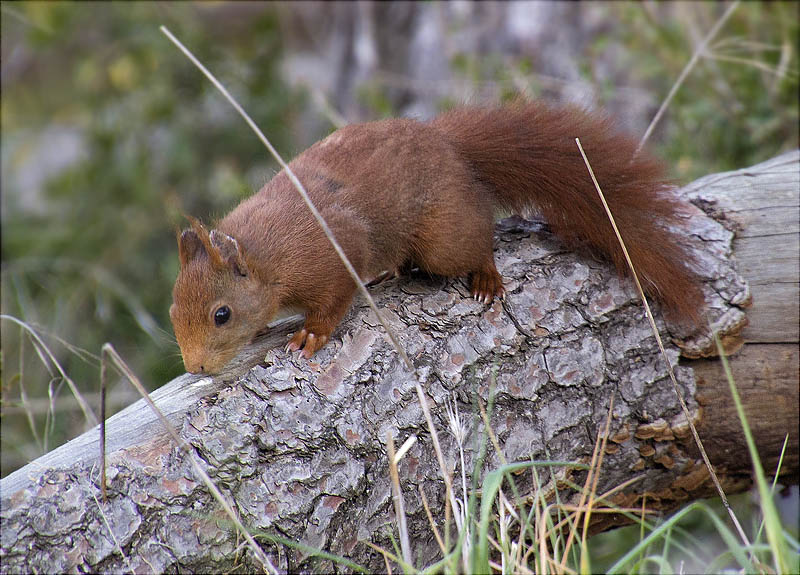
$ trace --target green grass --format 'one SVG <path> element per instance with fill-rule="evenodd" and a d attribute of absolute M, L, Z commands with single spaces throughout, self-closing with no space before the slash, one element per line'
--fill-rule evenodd
<path fill-rule="evenodd" d="M 751 518 L 750 543 L 743 543 L 723 507 L 711 501 L 694 501 L 668 516 L 653 519 L 641 510 L 619 510 L 609 503 L 606 496 L 594 493 L 589 481 L 583 486 L 572 485 L 573 494 L 582 492 L 587 503 L 578 507 L 561 502 L 568 493 L 544 489 L 536 478 L 532 492 L 519 494 L 513 478 L 521 470 L 567 468 L 584 469 L 588 467 L 565 462 L 545 461 L 520 462 L 504 465 L 484 475 L 481 482 L 462 495 L 460 507 L 467 512 L 460 522 L 453 522 L 447 517 L 438 517 L 445 530 L 455 530 L 459 536 L 441 548 L 442 559 L 430 565 L 408 565 L 395 553 L 383 550 L 388 560 L 396 563 L 404 572 L 449 573 L 467 572 L 472 573 L 596 573 L 595 564 L 607 573 L 670 573 L 693 572 L 716 573 L 724 571 L 735 573 L 797 573 L 800 547 L 792 531 L 796 526 L 784 525 L 774 501 L 776 484 L 768 481 L 762 468 L 733 380 L 728 374 L 733 400 L 740 409 L 740 422 L 748 442 L 755 480 L 753 494 L 759 503 Z M 635 524 L 625 529 L 628 539 L 609 556 L 605 548 L 616 534 L 608 533 L 584 540 L 581 528 L 591 507 L 592 513 L 619 511 Z M 592 473 L 602 473 L 600 459 Z M 492 432 L 484 427 L 483 437 L 492 437 Z M 479 474 L 479 465 L 471 473 L 474 478 Z M 451 427 L 458 427 L 458 422 L 451 421 Z M 468 553 L 461 552 L 466 544 Z"/>

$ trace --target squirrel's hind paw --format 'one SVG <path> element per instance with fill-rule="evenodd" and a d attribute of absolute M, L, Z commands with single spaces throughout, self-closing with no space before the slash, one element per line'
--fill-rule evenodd
<path fill-rule="evenodd" d="M 474 299 L 484 304 L 488 304 L 496 297 L 503 299 L 505 298 L 505 290 L 503 286 L 502 278 L 493 265 L 490 269 L 472 273 L 470 278 L 471 292 Z"/>

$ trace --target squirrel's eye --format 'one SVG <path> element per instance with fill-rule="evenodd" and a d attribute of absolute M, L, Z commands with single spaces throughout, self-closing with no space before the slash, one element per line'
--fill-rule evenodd
<path fill-rule="evenodd" d="M 229 306 L 220 306 L 214 313 L 214 319 L 216 326 L 220 326 L 226 323 L 230 318 L 231 312 Z"/>

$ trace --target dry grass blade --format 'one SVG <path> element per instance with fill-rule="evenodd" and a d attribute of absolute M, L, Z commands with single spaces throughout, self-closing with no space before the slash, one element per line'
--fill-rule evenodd
<path fill-rule="evenodd" d="M 390 552 L 380 547 L 369 541 L 365 540 L 360 541 L 369 547 L 383 556 L 386 568 L 387 573 L 391 575 L 392 572 L 391 567 L 391 561 L 398 563 L 400 563 L 400 559 Z"/>
<path fill-rule="evenodd" d="M 417 436 L 413 435 L 409 437 L 397 451 L 394 457 L 395 464 L 398 464 L 403 457 L 408 451 L 417 441 Z"/>
<path fill-rule="evenodd" d="M 41 451 L 44 445 L 39 436 L 35 423 L 34 411 L 31 406 L 31 403 L 28 397 L 25 385 L 25 376 L 24 369 L 25 365 L 24 358 L 25 345 L 20 345 L 19 350 L 19 373 L 18 378 L 20 390 L 20 400 L 30 428 L 35 441 Z M 25 327 L 20 327 L 20 341 L 23 341 L 25 331 Z M 5 401 L 3 403 L 3 409 L 4 415 L 8 413 Z M 5 385 L 2 387 L 2 394 L 6 389 Z"/>
<path fill-rule="evenodd" d="M 797 75 L 789 71 L 784 68 L 771 66 L 761 61 L 750 58 L 744 58 L 712 53 L 706 57 L 719 61 L 735 63 L 751 66 L 763 71 L 774 75 L 780 78 L 788 78 L 793 80 L 797 80 Z"/>
<path fill-rule="evenodd" d="M 642 509 L 638 507 L 636 508 L 602 508 L 595 505 L 587 506 L 580 508 L 574 505 L 564 504 L 559 507 L 564 510 L 570 511 L 585 512 L 591 508 L 593 513 L 614 514 L 624 512 L 640 514 L 642 513 Z M 654 514 L 658 512 L 655 511 L 645 511 L 644 513 Z"/>
<path fill-rule="evenodd" d="M 387 556 L 387 555 L 384 554 L 383 556 L 386 568 L 387 574 L 388 575 L 392 575 L 392 572 L 391 565 Z"/>
<path fill-rule="evenodd" d="M 57 414 L 75 411 L 80 411 L 80 406 L 70 397 L 57 396 L 52 401 L 48 398 L 27 397 L 27 401 L 24 405 L 21 398 L 16 401 L 9 399 L 4 399 L 3 410 L 4 415 L 30 415 L 34 417 L 51 411 Z M 106 400 L 107 409 L 114 407 L 126 407 L 130 402 L 130 395 L 127 390 L 118 390 L 115 392 L 107 393 Z M 100 406 L 100 393 L 83 393 L 84 397 L 90 405 Z M 42 439 L 35 438 L 38 433 L 33 436 L 39 446 Z M 19 381 L 19 373 L 16 373 L 13 381 Z M 9 391 L 4 388 L 4 392 Z"/>
<path fill-rule="evenodd" d="M 91 493 L 92 497 L 96 503 L 98 511 L 109 534 L 111 539 L 113 542 L 117 552 L 118 552 L 124 561 L 129 571 L 132 573 L 134 572 L 133 568 L 128 558 L 123 551 L 117 538 L 112 529 L 108 519 L 94 493 Z"/>
<path fill-rule="evenodd" d="M 60 364 L 41 338 L 31 326 L 15 317 L 3 314 L 0 319 L 10 321 L 17 324 L 27 332 L 32 337 L 36 344 L 37 351 L 43 352 L 49 360 L 56 368 L 63 379 L 67 384 L 81 408 L 85 418 L 90 425 L 94 426 L 98 424 L 98 420 L 88 403 L 78 389 L 73 381 L 67 374 Z"/>
<path fill-rule="evenodd" d="M 418 484 L 418 489 L 421 501 L 427 517 L 431 526 L 432 531 L 443 555 L 447 555 L 447 549 L 443 540 L 436 526 L 436 523 L 431 513 L 429 503 L 423 489 L 422 484 Z"/>
<path fill-rule="evenodd" d="M 337 129 L 347 126 L 349 123 L 345 117 L 337 110 L 333 106 L 328 100 L 322 90 L 313 86 L 309 83 L 303 81 L 302 86 L 311 93 L 312 99 L 315 104 L 325 116 L 334 126 Z"/>
<path fill-rule="evenodd" d="M 450 522 L 453 514 L 452 505 L 452 493 L 450 493 L 449 488 L 451 484 L 451 480 L 449 481 L 445 481 L 446 488 L 445 507 L 444 539 L 444 543 L 445 549 L 449 549 L 450 537 Z"/>
<path fill-rule="evenodd" d="M 580 520 L 580 514 L 587 513 L 584 517 L 584 538 L 583 542 L 585 545 L 585 533 L 588 526 L 589 516 L 591 512 L 596 485 L 599 474 L 599 467 L 602 460 L 601 445 L 604 445 L 604 440 L 608 433 L 611 409 L 613 409 L 613 397 L 612 395 L 609 411 L 609 418 L 606 422 L 606 429 L 604 434 L 598 434 L 593 451 L 588 473 L 585 482 L 584 487 L 580 490 L 581 496 L 575 511 L 574 523 L 577 524 Z M 562 555 L 561 568 L 566 570 L 566 562 L 577 531 L 575 529 L 571 529 Z M 549 506 L 548 510 L 554 507 L 566 508 L 561 504 L 560 506 Z M 588 497 L 589 503 L 585 503 Z"/>
<path fill-rule="evenodd" d="M 464 443 L 466 436 L 466 428 L 460 416 L 458 408 L 458 404 L 453 396 L 452 401 L 445 400 L 445 408 L 448 419 L 449 429 L 451 434 L 456 442 L 459 454 L 459 464 L 461 475 L 461 489 L 462 497 L 466 502 L 468 490 L 466 475 L 466 465 L 464 451 Z"/>
<path fill-rule="evenodd" d="M 101 361 L 111 361 L 140 393 L 145 401 L 161 422 L 167 432 L 175 442 L 187 455 L 188 459 L 194 470 L 208 488 L 212 495 L 220 504 L 237 529 L 247 541 L 250 548 L 268 572 L 277 574 L 278 572 L 264 552 L 240 521 L 233 509 L 205 471 L 196 460 L 194 450 L 179 435 L 150 397 L 147 391 L 133 372 L 122 359 L 110 343 L 105 343 L 102 348 Z"/>
<path fill-rule="evenodd" d="M 416 392 L 422 408 L 431 437 L 435 453 L 446 487 L 453 510 L 458 508 L 452 488 L 452 480 L 449 475 L 437 433 L 432 418 L 428 404 L 421 386 L 418 381 L 415 384 Z"/>
<path fill-rule="evenodd" d="M 648 511 L 639 508 L 601 507 L 597 507 L 596 501 L 608 505 L 606 494 L 596 497 L 592 509 L 592 513 L 616 514 L 621 513 L 633 513 L 641 515 L 644 521 L 644 514 L 656 514 L 656 511 Z M 573 523 L 574 519 L 572 516 L 568 516 L 556 523 L 542 535 L 549 538 L 551 535 L 560 531 L 564 528 Z M 576 515 L 585 511 L 586 507 L 581 508 L 575 505 L 561 503 L 548 506 L 547 511 L 552 513 L 552 510 L 557 509 L 564 511 L 576 512 Z M 633 482 L 627 481 L 606 493 L 610 494 Z M 634 480 L 641 480 L 641 476 Z"/>
<path fill-rule="evenodd" d="M 506 466 L 507 461 L 499 444 L 499 442 L 492 428 L 491 427 L 488 415 L 482 401 L 478 398 L 478 404 L 482 420 L 486 431 L 491 443 L 495 450 L 502 466 Z"/>
<path fill-rule="evenodd" d="M 597 501 L 602 501 L 607 499 L 617 492 L 622 490 L 635 483 L 644 479 L 647 476 L 643 474 L 628 479 L 604 493 L 596 497 Z"/>
<path fill-rule="evenodd" d="M 626 260 L 639 295 L 644 306 L 645 312 L 658 345 L 661 354 L 664 359 L 669 376 L 683 412 L 686 418 L 692 434 L 718 493 L 745 547 L 750 549 L 750 543 L 729 503 L 710 461 L 694 424 L 690 413 L 679 387 L 673 370 L 665 350 L 653 316 L 638 277 L 618 228 L 588 159 L 580 143 L 580 139 L 576 137 L 576 142 L 617 238 Z"/>
<path fill-rule="evenodd" d="M 639 527 L 640 525 L 639 540 L 643 540 L 645 535 L 645 525 L 646 505 L 646 501 L 647 493 L 645 492 L 642 497 L 640 518 Z"/>
<path fill-rule="evenodd" d="M 100 370 L 100 439 L 101 461 L 101 490 L 103 502 L 107 503 L 107 495 L 106 458 L 106 414 L 107 362 L 101 359 Z"/>
<path fill-rule="evenodd" d="M 589 528 L 590 519 L 596 499 L 597 486 L 610 431 L 610 424 L 613 416 L 614 398 L 613 394 L 610 399 L 608 411 L 604 429 L 601 435 L 598 452 L 597 465 L 592 467 L 594 471 L 592 483 L 587 505 L 587 509 L 584 516 L 584 525 L 582 533 L 581 564 L 581 571 L 588 571 L 587 536 Z"/>
<path fill-rule="evenodd" d="M 564 573 L 567 575 L 574 575 L 579 572 L 567 567 L 563 567 L 554 559 L 548 557 L 547 562 L 553 571 L 557 573 Z"/>
<path fill-rule="evenodd" d="M 284 171 L 298 192 L 325 234 L 371 309 L 385 330 L 393 346 L 398 353 L 409 372 L 416 373 L 413 363 L 403 349 L 396 335 L 380 312 L 354 267 L 345 254 L 328 225 L 309 197 L 305 188 L 288 165 L 251 118 L 221 83 L 164 25 L 159 28 L 212 83 L 224 96 L 246 122 L 269 151 Z"/>
<path fill-rule="evenodd" d="M 548 573 L 548 564 L 555 568 L 556 572 L 563 572 L 563 567 L 551 558 L 548 543 L 548 539 L 544 535 L 547 531 L 547 524 L 549 516 L 549 512 L 546 508 L 540 515 L 539 520 L 537 538 L 539 546 L 539 560 L 540 564 L 539 569 L 539 573 Z M 566 551 L 563 552 L 566 556 Z"/>
<path fill-rule="evenodd" d="M 394 442 L 391 430 L 387 431 L 387 452 L 395 513 L 397 520 L 403 559 L 408 565 L 412 565 L 412 557 L 408 533 L 404 502 L 399 480 L 398 463 L 400 458 L 395 451 Z"/>
<path fill-rule="evenodd" d="M 707 47 L 739 5 L 739 0 L 735 0 L 728 8 L 725 12 L 718 20 L 694 52 L 690 60 L 684 68 L 665 99 L 662 103 L 640 141 L 634 155 L 638 154 L 644 146 L 661 117 L 688 75 L 702 56 L 706 53 Z"/>
<path fill-rule="evenodd" d="M 496 452 L 502 466 L 507 465 L 507 461 L 504 455 L 498 440 L 491 426 L 488 414 L 482 401 L 478 397 L 477 401 L 482 421 L 485 429 L 490 441 Z M 532 531 L 531 536 L 531 540 L 536 541 L 535 525 L 538 525 L 538 513 L 540 512 L 540 506 L 535 504 L 539 500 L 535 497 L 531 497 L 534 502 L 534 512 L 537 516 L 530 524 L 521 522 L 519 516 L 517 519 L 520 523 L 521 530 L 526 531 Z M 518 554 L 517 565 L 525 565 L 527 556 L 534 551 L 534 548 L 529 548 L 528 552 L 522 557 L 522 544 L 518 548 Z M 511 484 L 514 491 L 515 498 L 521 502 L 522 498 L 517 490 L 513 480 Z M 525 536 L 520 536 L 520 541 L 525 541 Z M 522 512 L 522 507 L 520 503 L 520 515 Z M 534 466 L 530 469 L 534 471 Z"/>

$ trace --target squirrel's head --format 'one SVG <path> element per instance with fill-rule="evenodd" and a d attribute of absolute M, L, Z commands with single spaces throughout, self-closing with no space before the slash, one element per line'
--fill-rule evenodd
<path fill-rule="evenodd" d="M 193 227 L 182 232 L 178 240 L 180 269 L 173 291 L 173 303 L 170 308 L 170 316 L 186 369 L 190 373 L 217 373 L 270 322 L 275 313 L 276 299 L 271 286 L 261 281 L 247 265 L 243 248 L 235 239 L 217 230 L 208 231 L 199 221 L 190 218 Z"/>

